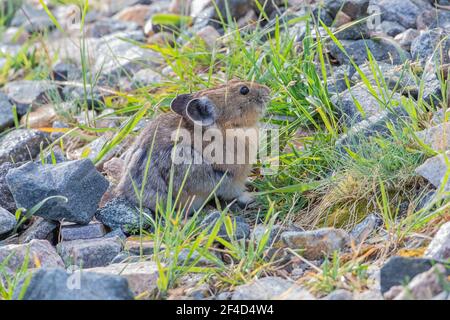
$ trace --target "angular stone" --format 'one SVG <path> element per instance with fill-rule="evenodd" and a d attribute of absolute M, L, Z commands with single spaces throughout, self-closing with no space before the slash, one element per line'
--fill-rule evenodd
<path fill-rule="evenodd" d="M 411 48 L 412 42 L 421 34 L 416 29 L 412 29 L 410 28 L 395 36 L 395 39 L 404 49 L 409 51 Z"/>
<path fill-rule="evenodd" d="M 240 216 L 234 216 L 230 218 L 232 218 L 232 222 L 235 227 L 233 234 L 233 236 L 237 239 L 249 238 L 250 232 L 250 227 L 245 220 L 245 219 Z M 221 212 L 215 211 L 208 214 L 203 220 L 200 224 L 200 228 L 209 230 L 209 232 L 212 230 L 217 222 L 221 217 Z M 230 239 L 228 234 L 224 223 L 222 223 L 217 236 L 225 239 L 229 241 Z"/>
<path fill-rule="evenodd" d="M 429 145 L 433 150 L 438 151 L 446 151 L 450 149 L 450 122 L 446 122 L 435 126 L 416 133 L 417 137 L 422 140 L 425 144 Z"/>
<path fill-rule="evenodd" d="M 424 65 L 429 59 L 437 60 L 437 63 L 444 64 L 450 63 L 450 57 L 446 54 L 441 55 L 441 52 L 448 52 L 450 48 L 450 39 L 448 39 L 448 35 L 440 29 L 432 29 L 423 32 L 411 42 L 411 54 L 413 60 L 417 60 Z"/>
<path fill-rule="evenodd" d="M 369 214 L 366 218 L 354 227 L 350 233 L 351 238 L 354 240 L 357 245 L 368 238 L 373 231 L 379 226 L 381 225 L 382 221 L 376 214 Z"/>
<path fill-rule="evenodd" d="M 4 163 L 0 164 L 0 207 L 2 207 L 11 213 L 15 213 L 17 208 L 12 195 L 6 183 L 6 176 L 9 170 L 13 168 L 17 168 L 24 163 L 18 163 L 14 164 L 9 162 Z"/>
<path fill-rule="evenodd" d="M 8 98 L 6 95 L 0 92 L 0 131 L 1 131 L 6 128 L 10 127 L 14 124 L 13 107 Z"/>
<path fill-rule="evenodd" d="M 26 229 L 19 237 L 19 243 L 27 243 L 34 239 L 43 240 L 52 240 L 52 233 L 59 227 L 59 223 L 41 218 L 37 216 L 37 219 L 33 222 L 31 226 Z"/>
<path fill-rule="evenodd" d="M 57 95 L 57 87 L 46 80 L 20 80 L 18 81 L 8 82 L 3 89 L 5 93 L 11 101 L 12 103 L 16 105 L 18 114 L 22 115 L 26 114 L 31 107 L 36 107 L 45 104 L 49 102 L 52 95 Z"/>
<path fill-rule="evenodd" d="M 433 259 L 445 261 L 450 258 L 450 222 L 446 222 L 448 223 L 443 224 L 435 235 L 433 239 L 429 245 L 425 253 L 425 257 L 431 258 Z"/>
<path fill-rule="evenodd" d="M 112 229 L 121 229 L 127 233 L 131 234 L 140 230 L 140 215 L 139 210 L 135 206 L 125 199 L 121 198 L 115 198 L 107 203 L 101 208 L 96 212 L 95 216 L 97 220 L 101 222 L 105 225 Z M 142 216 L 143 216 L 142 227 L 145 229 L 149 227 L 149 221 L 145 216 L 152 213 L 145 211 Z"/>
<path fill-rule="evenodd" d="M 54 198 L 44 203 L 40 209 L 36 211 L 35 215 L 51 220 L 58 221 L 62 220 L 84 224 L 89 223 L 93 217 L 97 208 L 101 198 L 108 188 L 108 182 L 95 168 L 93 164 L 88 158 L 84 160 L 63 162 L 55 165 L 46 164 L 28 163 L 18 168 L 10 170 L 6 177 L 7 183 L 14 197 L 17 206 L 29 209 L 50 196 L 60 196 L 65 197 L 67 201 L 60 198 Z"/>
<path fill-rule="evenodd" d="M 353 296 L 352 292 L 349 291 L 344 289 L 339 289 L 332 292 L 323 298 L 322 300 L 353 300 Z"/>
<path fill-rule="evenodd" d="M 383 20 L 395 21 L 402 25 L 406 28 L 414 28 L 416 25 L 416 18 L 424 9 L 425 2 L 423 6 L 417 5 L 414 1 L 410 0 L 404 0 L 400 1 L 394 0 L 382 0 L 376 2 L 381 14 Z M 428 4 L 427 8 L 432 8 Z"/>
<path fill-rule="evenodd" d="M 108 18 L 110 19 L 105 19 L 97 21 L 90 25 L 86 29 L 86 37 L 100 38 L 119 32 L 129 32 L 138 30 L 139 27 L 136 23 L 118 20 Z"/>
<path fill-rule="evenodd" d="M 435 260 L 422 258 L 409 258 L 394 256 L 389 259 L 384 265 L 381 269 L 380 274 L 380 289 L 383 294 L 387 292 L 391 288 L 395 286 L 400 286 L 405 284 L 405 282 L 410 281 L 414 277 L 419 274 L 427 271 L 435 264 Z M 447 272 L 448 275 L 450 275 L 450 268 Z"/>
<path fill-rule="evenodd" d="M 55 106 L 51 105 L 46 105 L 38 108 L 34 111 L 30 112 L 27 116 L 22 117 L 20 123 L 28 128 L 36 129 L 43 128 L 48 128 L 52 127 L 53 121 L 55 121 L 57 117 L 57 114 L 55 110 Z"/>
<path fill-rule="evenodd" d="M 31 161 L 40 153 L 41 144 L 45 147 L 47 146 L 49 138 L 47 134 L 36 130 L 20 129 L 16 129 L 7 134 L 0 139 L 0 163 L 5 162 L 10 162 L 14 159 L 14 162 Z"/>
<path fill-rule="evenodd" d="M 42 9 L 38 9 L 33 6 L 25 4 L 17 11 L 14 17 L 11 22 L 11 26 L 16 27 L 23 27 L 26 31 L 30 33 L 41 32 L 46 30 L 55 28 L 54 24 L 51 20 L 46 12 Z"/>
<path fill-rule="evenodd" d="M 85 268 L 102 267 L 108 265 L 122 249 L 122 244 L 120 238 L 99 238 L 97 239 L 88 239 L 68 241 L 63 241 L 57 245 L 57 251 L 63 259 L 67 267 L 72 265 L 79 266 Z"/>
<path fill-rule="evenodd" d="M 343 250 L 349 243 L 349 236 L 343 229 L 324 228 L 322 229 L 307 231 L 288 231 L 281 234 L 281 238 L 285 245 L 295 250 L 303 250 L 301 253 L 306 259 L 317 260 L 330 255 L 334 252 Z"/>
<path fill-rule="evenodd" d="M 440 155 L 435 156 L 428 159 L 420 166 L 416 168 L 415 173 L 423 177 L 428 180 L 431 184 L 437 188 L 439 188 L 446 174 L 448 167 L 444 155 L 440 154 Z M 448 179 L 444 187 L 445 190 L 448 191 L 450 190 L 450 179 Z M 447 157 L 450 157 L 450 152 L 447 152 Z"/>
<path fill-rule="evenodd" d="M 60 235 L 61 241 L 70 241 L 75 240 L 88 239 L 101 238 L 106 234 L 106 230 L 104 225 L 98 222 L 92 222 L 86 225 L 80 225 L 71 223 L 62 225 L 60 231 Z"/>
<path fill-rule="evenodd" d="M 25 260 L 28 259 L 28 268 L 35 268 L 39 265 L 42 267 L 63 267 L 64 264 L 61 258 L 57 253 L 54 247 L 46 240 L 33 240 L 26 244 L 13 244 L 2 246 L 0 246 L 0 261 L 4 262 L 7 261 L 5 266 L 14 271 L 18 269 L 23 265 Z"/>
<path fill-rule="evenodd" d="M 135 296 L 139 295 L 152 296 L 157 290 L 157 282 L 159 275 L 159 270 L 155 262 L 151 261 L 143 261 L 145 262 L 124 263 L 112 264 L 108 266 L 86 269 L 83 271 L 88 272 L 93 272 L 101 274 L 119 275 L 127 279 L 130 288 Z"/>
<path fill-rule="evenodd" d="M 134 6 L 128 7 L 117 13 L 113 18 L 121 21 L 132 22 L 133 22 L 142 27 L 144 27 L 145 24 L 147 20 L 150 16 L 151 10 L 151 6 L 147 5 L 136 5 Z"/>
<path fill-rule="evenodd" d="M 161 82 L 162 80 L 161 74 L 156 72 L 151 69 L 142 69 L 133 75 L 132 83 L 132 87 L 137 89 L 138 88 L 144 87 L 156 84 Z"/>
<path fill-rule="evenodd" d="M 123 277 L 112 275 L 100 274 L 92 272 L 86 272 L 78 270 L 72 273 L 68 273 L 63 269 L 57 269 L 41 268 L 33 272 L 30 282 L 23 297 L 23 300 L 133 300 L 133 295 L 129 288 L 127 280 Z M 18 298 L 24 284 L 23 282 L 14 290 L 14 299 Z"/>
<path fill-rule="evenodd" d="M 234 300 L 314 300 L 315 298 L 306 290 L 293 282 L 277 277 L 265 277 L 263 278 L 257 279 L 247 284 L 236 287 L 231 299 Z"/>
<path fill-rule="evenodd" d="M 15 216 L 8 211 L 1 207 L 0 208 L 0 236 L 1 236 L 10 232 L 15 228 L 16 222 Z"/>

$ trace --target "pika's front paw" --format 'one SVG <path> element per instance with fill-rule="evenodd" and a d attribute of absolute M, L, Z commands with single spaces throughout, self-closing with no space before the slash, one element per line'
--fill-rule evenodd
<path fill-rule="evenodd" d="M 254 198 L 250 193 L 246 192 L 245 192 L 237 198 L 237 204 L 242 208 L 247 208 L 251 206 L 251 205 L 255 203 L 255 199 Z"/>

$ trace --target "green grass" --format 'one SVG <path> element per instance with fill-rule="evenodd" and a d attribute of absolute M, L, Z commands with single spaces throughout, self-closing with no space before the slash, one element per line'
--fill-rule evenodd
<path fill-rule="evenodd" d="M 210 87 L 236 77 L 269 85 L 272 91 L 272 100 L 263 121 L 280 127 L 280 166 L 277 174 L 269 176 L 252 175 L 252 187 L 257 193 L 258 209 L 246 214 L 254 221 L 263 221 L 268 230 L 262 240 L 239 241 L 234 238 L 229 208 L 221 208 L 222 218 L 209 234 L 199 227 L 203 214 L 199 212 L 187 219 L 184 211 L 176 206 L 176 195 L 167 203 L 162 204 L 152 222 L 153 231 L 139 230 L 141 238 L 150 237 L 155 244 L 154 260 L 159 269 L 158 296 L 164 299 L 182 276 L 192 273 L 199 273 L 218 290 L 226 290 L 264 274 L 276 274 L 277 262 L 268 253 L 268 235 L 273 225 L 294 223 L 307 229 L 328 226 L 341 227 L 348 230 L 370 213 L 375 211 L 382 218 L 384 228 L 391 236 L 386 244 L 386 255 L 392 254 L 411 235 L 422 230 L 432 220 L 448 214 L 448 194 L 441 188 L 432 202 L 419 210 L 415 210 L 429 187 L 423 180 L 414 174 L 414 169 L 435 153 L 420 141 L 414 133 L 429 126 L 430 113 L 440 105 L 428 105 L 422 98 L 424 85 L 423 71 L 408 62 L 402 69 L 399 80 L 393 90 L 404 94 L 401 101 L 411 120 L 391 127 L 389 136 L 356 137 L 359 141 L 357 147 L 339 150 L 335 145 L 341 135 L 350 131 L 339 118 L 326 82 L 332 74 L 331 62 L 326 54 L 326 45 L 333 42 L 344 51 L 343 46 L 328 27 L 318 21 L 305 24 L 305 36 L 300 40 L 285 31 L 297 24 L 309 20 L 309 15 L 292 18 L 282 16 L 264 25 L 239 29 L 236 24 L 225 17 L 220 18 L 225 34 L 218 41 L 227 45 L 210 49 L 199 39 L 192 39 L 175 26 L 174 34 L 185 40 L 191 40 L 191 46 L 161 44 L 143 45 L 147 49 L 159 53 L 173 72 L 159 83 L 129 92 L 115 92 L 108 96 L 100 111 L 106 108 L 114 110 L 112 115 L 122 121 L 119 128 L 101 128 L 96 125 L 103 117 L 89 117 L 89 86 L 97 83 L 100 74 L 91 75 L 86 41 L 83 37 L 79 44 L 83 76 L 82 83 L 86 98 L 76 110 L 70 110 L 60 116 L 71 126 L 62 139 L 51 144 L 65 146 L 74 141 L 90 141 L 105 132 L 113 131 L 114 135 L 93 161 L 97 163 L 129 135 L 135 134 L 134 129 L 139 121 L 167 111 L 171 100 L 178 94 Z M 315 292 L 327 293 L 339 287 L 360 290 L 366 286 L 366 262 L 357 257 L 346 261 L 335 255 L 320 267 L 312 270 L 315 275 L 308 284 Z M 378 64 L 368 50 L 366 74 L 359 66 L 352 62 L 363 85 L 385 109 L 393 109 L 398 105 L 391 93 Z M 31 79 L 46 78 L 49 68 L 49 60 L 27 49 L 33 37 L 17 57 L 8 57 L 8 62 L 0 74 L 0 83 L 5 83 L 12 73 L 25 69 L 25 77 Z M 417 100 L 403 91 L 400 81 L 408 73 L 416 79 L 420 87 Z M 216 236 L 222 223 L 226 226 L 230 237 L 230 242 Z M 88 123 L 80 126 L 74 119 L 75 113 L 83 111 Z M 61 0 L 56 2 L 78 2 L 83 9 L 82 27 L 88 9 L 87 2 Z M 311 33 L 320 27 L 324 28 L 327 36 L 314 38 Z M 442 74 L 440 78 L 443 93 L 447 92 L 447 83 Z M 177 259 L 181 252 L 188 252 L 188 258 L 182 263 Z M 354 101 L 361 111 L 365 101 Z M 349 277 L 345 286 L 340 283 L 342 277 Z M 143 213 L 141 202 L 141 219 L 151 219 Z M 139 199 L 142 190 L 135 189 Z M 445 106 L 446 94 L 440 104 Z M 407 202 L 407 211 L 402 209 Z M 227 257 L 223 260 L 216 256 Z"/>

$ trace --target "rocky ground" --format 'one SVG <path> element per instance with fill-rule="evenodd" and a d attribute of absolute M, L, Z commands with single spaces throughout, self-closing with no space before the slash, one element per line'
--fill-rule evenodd
<path fill-rule="evenodd" d="M 0 297 L 6 299 L 302 299 L 350 300 L 355 299 L 449 299 L 450 217 L 448 210 L 448 165 L 447 78 L 450 61 L 450 2 L 427 0 L 364 0 L 286 1 L 272 1 L 263 8 L 248 0 L 217 1 L 216 8 L 208 1 L 123 0 L 90 2 L 89 11 L 72 1 L 46 1 L 45 8 L 35 0 L 1 1 L 0 88 Z M 259 201 L 250 208 L 216 208 L 211 204 L 194 218 L 168 209 L 157 217 L 120 199 L 110 199 L 109 192 L 122 174 L 124 152 L 144 125 L 155 113 L 167 111 L 168 102 L 177 94 L 221 83 L 230 76 L 248 77 L 271 86 L 274 97 L 269 113 L 272 125 L 290 131 L 282 141 L 282 171 L 274 177 L 252 176 L 252 189 L 260 192 Z M 272 53 L 258 60 L 253 54 L 257 50 Z M 217 55 L 225 58 L 234 67 L 212 59 Z M 281 60 L 271 52 L 287 51 Z M 248 37 L 235 37 L 237 30 Z M 228 16 L 230 25 L 220 20 Z"/>

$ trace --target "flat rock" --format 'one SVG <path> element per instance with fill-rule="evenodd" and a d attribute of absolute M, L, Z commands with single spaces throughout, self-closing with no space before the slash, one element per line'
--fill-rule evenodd
<path fill-rule="evenodd" d="M 47 134 L 36 130 L 21 129 L 17 129 L 10 132 L 1 138 L 0 139 L 0 163 L 5 162 L 12 162 L 10 161 L 18 162 L 34 160 L 36 156 L 40 154 L 40 145 L 47 146 L 49 138 Z"/>
<path fill-rule="evenodd" d="M 14 124 L 13 107 L 8 98 L 4 93 L 0 92 L 0 131 L 6 128 L 10 127 Z"/>
<path fill-rule="evenodd" d="M 71 223 L 62 225 L 60 231 L 60 235 L 61 241 L 67 241 L 85 239 L 92 239 L 99 238 L 103 237 L 106 233 L 106 229 L 104 225 L 98 222 L 92 222 L 86 225 L 80 225 Z"/>
<path fill-rule="evenodd" d="M 129 288 L 128 282 L 124 277 L 102 274 L 91 272 L 76 271 L 72 273 L 68 273 L 63 269 L 40 268 L 36 270 L 32 275 L 31 280 L 23 296 L 23 300 L 133 300 L 133 295 Z M 14 295 L 16 300 L 19 296 L 23 285 L 23 281 L 15 290 Z"/>
<path fill-rule="evenodd" d="M 292 282 L 278 277 L 265 277 L 263 278 L 257 279 L 247 284 L 236 287 L 231 299 L 234 300 L 314 300 L 315 298 L 307 290 Z"/>
<path fill-rule="evenodd" d="M 34 239 L 47 240 L 53 240 L 53 236 L 54 231 L 58 228 L 59 224 L 60 223 L 49 220 L 44 219 L 40 217 L 36 217 L 36 219 L 19 237 L 19 243 L 27 243 Z"/>
<path fill-rule="evenodd" d="M 57 95 L 57 87 L 46 80 L 19 80 L 17 81 L 9 82 L 4 86 L 3 90 L 12 103 L 16 105 L 18 114 L 23 115 L 28 112 L 31 107 L 38 107 L 49 102 L 52 95 Z"/>
<path fill-rule="evenodd" d="M 44 165 L 35 163 L 28 163 L 18 168 L 10 170 L 6 177 L 7 183 L 14 197 L 17 206 L 29 209 L 50 196 L 62 196 L 68 199 L 66 200 L 59 198 L 52 199 L 46 202 L 40 209 L 36 211 L 35 215 L 51 220 L 58 221 L 62 220 L 84 224 L 89 223 L 93 217 L 98 206 L 99 201 L 108 188 L 108 182 L 95 168 L 93 164 L 88 158 L 84 160 L 69 161 L 53 165 L 48 164 Z"/>
<path fill-rule="evenodd" d="M 433 239 L 427 248 L 425 253 L 425 257 L 431 258 L 433 259 L 445 261 L 450 258 L 450 222 L 446 222 L 448 223 L 443 224 L 435 235 Z"/>
<path fill-rule="evenodd" d="M 145 262 L 123 263 L 111 264 L 110 266 L 86 269 L 85 272 L 93 272 L 101 274 L 119 275 L 127 279 L 130 288 L 135 295 L 143 295 L 148 296 L 154 294 L 157 290 L 157 282 L 159 275 L 158 268 L 155 262 L 151 261 L 143 261 Z"/>
<path fill-rule="evenodd" d="M 436 261 L 432 259 L 422 258 L 409 258 L 394 256 L 389 259 L 380 270 L 380 289 L 383 294 L 393 287 L 403 285 L 414 277 L 419 274 L 427 271 L 434 265 Z M 450 270 L 449 268 L 448 274 L 450 274 Z"/>
<path fill-rule="evenodd" d="M 26 259 L 28 259 L 28 268 L 37 268 L 37 261 L 41 267 L 64 267 L 64 264 L 61 258 L 57 253 L 54 247 L 46 240 L 33 240 L 26 244 L 13 244 L 2 246 L 0 246 L 0 261 L 5 262 L 8 257 L 11 257 L 7 260 L 6 267 L 7 267 L 14 271 L 21 267 Z"/>
<path fill-rule="evenodd" d="M 431 184 L 437 188 L 439 188 L 446 174 L 447 170 L 447 166 L 444 155 L 441 154 L 430 158 L 425 161 L 422 165 L 416 168 L 415 172 L 429 181 Z M 444 187 L 446 191 L 450 191 L 450 181 L 449 179 Z M 450 154 L 450 152 L 447 152 L 447 158 Z"/>
<path fill-rule="evenodd" d="M 16 224 L 16 220 L 14 215 L 5 209 L 1 207 L 0 208 L 0 236 L 8 233 L 11 232 L 14 228 Z"/>
<path fill-rule="evenodd" d="M 281 238 L 284 244 L 290 248 L 296 250 L 303 250 L 301 253 L 306 259 L 317 260 L 329 255 L 333 254 L 334 251 L 342 251 L 349 243 L 349 236 L 343 229 L 324 228 L 322 229 L 307 231 L 288 231 L 281 234 Z"/>
<path fill-rule="evenodd" d="M 100 238 L 96 239 L 86 239 L 60 242 L 57 246 L 57 250 L 67 266 L 73 265 L 80 266 L 84 268 L 102 267 L 107 265 L 122 251 L 122 244 L 120 238 Z"/>

